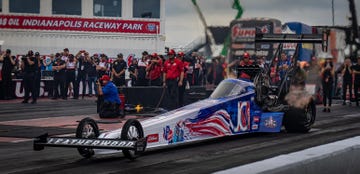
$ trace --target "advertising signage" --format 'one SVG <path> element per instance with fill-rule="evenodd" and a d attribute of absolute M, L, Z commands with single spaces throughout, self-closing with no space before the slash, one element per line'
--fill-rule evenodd
<path fill-rule="evenodd" d="M 160 22 L 156 21 L 141 21 L 133 20 L 111 19 L 85 18 L 61 17 L 29 16 L 5 15 L 0 15 L 0 29 L 12 29 L 35 30 L 64 31 L 71 31 L 94 32 L 119 33 L 127 33 L 150 34 L 158 34 L 160 30 Z"/>

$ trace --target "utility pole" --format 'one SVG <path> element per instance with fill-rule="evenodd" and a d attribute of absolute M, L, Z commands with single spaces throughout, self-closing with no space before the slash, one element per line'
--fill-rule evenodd
<path fill-rule="evenodd" d="M 333 27 L 335 24 L 335 20 L 334 15 L 335 15 L 334 4 L 334 0 L 332 0 L 332 23 Z"/>
<path fill-rule="evenodd" d="M 351 22 L 351 29 L 350 46 L 350 58 L 353 60 L 351 61 L 355 61 L 358 56 L 357 53 L 360 48 L 360 47 L 359 28 L 357 20 L 357 18 L 355 4 L 354 0 L 349 0 L 349 8 L 351 16 L 349 19 Z"/>

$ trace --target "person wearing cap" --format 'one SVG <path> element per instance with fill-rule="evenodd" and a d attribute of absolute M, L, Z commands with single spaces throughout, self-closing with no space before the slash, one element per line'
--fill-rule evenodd
<path fill-rule="evenodd" d="M 332 103 L 332 93 L 334 78 L 334 68 L 332 60 L 332 58 L 326 58 L 326 59 L 322 67 L 321 68 L 321 79 L 323 91 L 323 106 L 324 104 L 323 112 L 330 112 L 330 110 Z"/>
<path fill-rule="evenodd" d="M 125 78 L 125 72 L 127 68 L 127 64 L 124 60 L 123 58 L 123 54 L 121 53 L 120 52 L 117 56 L 117 59 L 113 62 L 112 67 L 111 74 L 112 72 L 113 81 L 116 86 L 118 87 L 122 86 L 121 87 L 126 85 Z"/>
<path fill-rule="evenodd" d="M 29 50 L 27 55 L 22 58 L 22 60 L 21 69 L 22 69 L 24 73 L 23 77 L 23 81 L 25 93 L 24 100 L 23 99 L 22 103 L 28 103 L 28 101 L 30 98 L 30 92 L 32 95 L 31 94 L 32 100 L 32 104 L 36 103 L 37 98 L 36 95 L 35 83 L 34 80 L 36 76 L 36 72 L 38 69 L 38 61 L 34 56 L 34 54 L 32 50 Z"/>
<path fill-rule="evenodd" d="M 148 65 L 147 66 L 146 70 L 147 72 L 147 78 L 149 81 L 149 86 L 161 86 L 162 84 L 161 80 L 162 72 L 162 65 L 163 65 L 162 61 L 157 54 L 158 53 L 154 53 L 150 56 L 151 58 Z"/>
<path fill-rule="evenodd" d="M 165 86 L 167 87 L 167 91 L 169 96 L 172 101 L 170 104 L 171 109 L 175 109 L 179 106 L 178 99 L 178 86 L 182 86 L 184 74 L 184 69 L 183 64 L 180 60 L 176 59 L 175 58 L 176 53 L 172 48 L 168 53 L 169 58 L 165 62 L 163 72 L 164 70 L 163 79 L 163 84 L 164 88 Z"/>
<path fill-rule="evenodd" d="M 4 99 L 7 100 L 11 99 L 13 98 L 12 93 L 13 95 L 13 89 L 11 72 L 14 67 L 16 63 L 14 59 L 12 59 L 11 52 L 11 51 L 12 50 L 8 49 L 0 55 L 0 63 L 2 63 L 2 68 L 0 74 L 0 78 L 2 81 L 2 88 L 4 92 Z"/>
<path fill-rule="evenodd" d="M 178 56 L 177 59 L 178 59 L 183 63 L 184 71 L 183 69 L 184 75 L 183 81 L 181 86 L 179 86 L 179 94 L 178 96 L 179 104 L 180 108 L 182 106 L 184 106 L 184 97 L 186 86 L 188 82 L 187 77 L 185 74 L 187 74 L 187 72 L 189 69 L 189 67 L 190 63 L 186 61 L 185 60 L 185 54 L 182 52 L 178 52 Z"/>
<path fill-rule="evenodd" d="M 357 59 L 357 64 L 356 64 L 352 66 L 354 77 L 354 88 L 355 98 L 356 106 L 359 106 L 359 99 L 360 95 L 359 97 L 360 83 L 360 55 Z"/>
<path fill-rule="evenodd" d="M 345 58 L 341 73 L 342 73 L 343 79 L 342 92 L 343 90 L 343 105 L 346 105 L 347 92 L 347 88 L 349 91 L 350 104 L 351 106 L 352 90 L 352 77 L 353 71 L 351 67 L 352 65 L 351 59 L 348 57 L 346 58 Z"/>
<path fill-rule="evenodd" d="M 97 87 L 99 98 L 98 97 L 99 107 L 99 114 L 100 118 L 108 118 L 115 117 L 119 116 L 120 112 L 119 108 L 121 103 L 119 96 L 118 90 L 114 83 L 110 82 L 110 77 L 107 75 L 103 75 L 97 82 Z"/>

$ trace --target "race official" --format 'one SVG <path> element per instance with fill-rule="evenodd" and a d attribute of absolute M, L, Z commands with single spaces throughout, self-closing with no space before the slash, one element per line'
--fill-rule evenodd
<path fill-rule="evenodd" d="M 22 61 L 21 68 L 23 71 L 24 72 L 23 79 L 25 93 L 24 100 L 23 99 L 22 103 L 28 103 L 28 101 L 30 98 L 30 92 L 31 94 L 32 100 L 32 104 L 36 103 L 37 97 L 36 95 L 35 84 L 36 86 L 35 81 L 36 73 L 38 66 L 38 62 L 36 58 L 35 58 L 32 50 L 30 50 L 27 55 L 22 58 Z"/>
<path fill-rule="evenodd" d="M 120 111 L 119 109 L 121 102 L 119 98 L 118 90 L 116 86 L 110 81 L 110 77 L 108 75 L 104 75 L 100 78 L 101 84 L 98 80 L 97 83 L 97 87 L 99 98 L 98 97 L 99 114 L 100 118 L 107 118 L 116 117 L 120 115 Z M 103 87 L 101 85 L 102 83 Z"/>
<path fill-rule="evenodd" d="M 179 106 L 178 97 L 178 87 L 183 85 L 183 81 L 184 73 L 184 69 L 182 61 L 175 59 L 175 52 L 172 48 L 168 53 L 169 59 L 165 61 L 164 65 L 163 84 L 164 88 L 166 85 L 169 98 L 172 100 L 170 104 L 171 109 L 177 108 Z"/>
<path fill-rule="evenodd" d="M 121 53 L 120 52 L 117 56 L 117 61 L 116 59 L 113 63 L 112 70 L 112 75 L 114 84 L 119 87 L 121 86 L 125 86 L 126 85 L 125 78 L 125 72 L 127 68 L 127 64 L 124 60 L 123 58 L 123 54 Z"/>
<path fill-rule="evenodd" d="M 149 82 L 149 86 L 161 86 L 162 84 L 161 78 L 162 72 L 162 65 L 163 65 L 162 61 L 157 54 L 158 53 L 153 53 L 151 56 L 151 58 L 149 64 L 147 65 L 146 72 L 147 70 L 147 75 Z"/>

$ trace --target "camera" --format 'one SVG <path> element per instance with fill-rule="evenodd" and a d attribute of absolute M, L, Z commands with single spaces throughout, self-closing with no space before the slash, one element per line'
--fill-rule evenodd
<path fill-rule="evenodd" d="M 22 61 L 26 61 L 27 55 L 22 55 L 21 58 Z"/>

